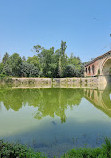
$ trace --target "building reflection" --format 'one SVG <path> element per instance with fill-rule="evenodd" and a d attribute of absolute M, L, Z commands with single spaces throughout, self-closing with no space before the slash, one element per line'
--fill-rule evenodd
<path fill-rule="evenodd" d="M 111 94 L 111 87 L 108 85 L 105 90 L 90 89 L 84 89 L 84 97 L 97 108 L 101 110 L 110 117 L 111 117 L 111 96 L 110 98 Z"/>

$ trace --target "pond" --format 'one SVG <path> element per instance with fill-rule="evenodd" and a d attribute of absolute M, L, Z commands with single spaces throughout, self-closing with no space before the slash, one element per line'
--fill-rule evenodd
<path fill-rule="evenodd" d="M 41 151 L 48 155 L 48 157 L 59 156 L 71 149 L 75 147 L 95 147 L 100 146 L 104 141 L 104 137 L 111 137 L 111 89 L 109 86 L 104 90 L 91 89 L 81 88 L 53 88 L 37 89 L 33 89 L 1 88 L 0 91 L 0 138 L 10 142 L 15 142 L 27 145 L 31 147 L 36 151 Z"/>

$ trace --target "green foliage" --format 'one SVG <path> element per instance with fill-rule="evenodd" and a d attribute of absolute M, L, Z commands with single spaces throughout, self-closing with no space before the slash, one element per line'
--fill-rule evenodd
<path fill-rule="evenodd" d="M 83 148 L 73 149 L 67 153 L 66 153 L 60 158 L 111 158 L 111 140 L 107 138 L 105 138 L 105 144 L 102 145 L 102 147 L 94 148 Z"/>
<path fill-rule="evenodd" d="M 33 55 L 35 56 L 31 57 L 28 57 L 27 62 L 34 65 L 35 66 L 39 68 L 39 63 L 40 65 L 38 56 Z"/>
<path fill-rule="evenodd" d="M 0 74 L 2 74 L 4 65 L 3 63 L 0 63 Z"/>
<path fill-rule="evenodd" d="M 59 58 L 58 69 L 58 73 L 59 77 L 64 77 L 64 74 L 65 68 L 67 64 L 67 57 L 65 53 L 66 47 L 67 49 L 66 42 L 61 41 L 61 47 L 59 51 Z"/>
<path fill-rule="evenodd" d="M 34 152 L 32 149 L 28 148 L 25 146 L 19 144 L 15 144 L 5 143 L 1 140 L 0 143 L 0 158 L 18 158 L 16 157 L 21 158 L 45 158 L 45 156 L 44 156 L 39 152 Z"/>
<path fill-rule="evenodd" d="M 26 60 L 25 56 L 22 57 L 22 62 L 25 62 Z"/>
<path fill-rule="evenodd" d="M 8 76 L 9 76 L 13 75 L 12 68 L 12 66 L 10 64 L 6 63 L 3 68 L 2 73 Z"/>
<path fill-rule="evenodd" d="M 37 45 L 32 48 L 37 52 L 35 53 L 39 53 L 45 48 L 40 46 L 41 45 Z"/>
<path fill-rule="evenodd" d="M 71 55 L 69 59 L 68 58 L 68 63 L 72 65 L 73 65 L 74 69 L 74 73 L 73 76 L 78 77 L 82 77 L 83 76 L 84 68 L 84 67 L 79 57 L 75 57 L 71 52 Z"/>
<path fill-rule="evenodd" d="M 38 77 L 39 73 L 39 71 L 37 67 L 35 66 L 33 65 L 35 64 L 26 63 L 28 62 L 23 62 L 21 66 L 21 71 L 20 69 L 21 73 L 21 76 L 24 77 Z"/>
<path fill-rule="evenodd" d="M 41 53 L 38 54 L 39 59 L 40 61 L 41 67 L 42 75 L 46 77 L 52 77 L 52 73 L 51 69 L 53 69 L 52 63 L 53 65 L 52 60 L 53 60 L 54 48 L 53 47 L 48 50 L 46 49 L 43 49 Z"/>
<path fill-rule="evenodd" d="M 18 55 L 20 54 L 15 53 L 13 54 L 9 57 L 7 58 L 9 59 L 5 60 L 3 70 L 3 74 L 4 74 L 8 76 L 11 76 L 9 75 L 14 76 L 20 76 L 20 70 L 22 62 L 22 60 L 20 56 Z"/>
<path fill-rule="evenodd" d="M 3 79 L 7 76 L 5 74 L 0 74 L 0 79 Z"/>
<path fill-rule="evenodd" d="M 20 73 L 22 61 L 21 56 L 20 58 L 19 54 L 15 53 L 11 55 L 8 61 L 8 63 L 12 69 L 12 76 L 20 76 Z"/>
<path fill-rule="evenodd" d="M 69 64 L 71 65 L 67 65 L 65 68 L 64 75 L 64 77 L 70 77 L 75 76 L 75 68 L 73 64 Z"/>
<path fill-rule="evenodd" d="M 6 52 L 2 60 L 2 63 L 0 63 L 0 74 L 4 74 L 8 76 L 21 77 L 48 77 L 52 78 L 63 77 L 81 77 L 83 74 L 83 66 L 79 57 L 75 57 L 72 53 L 70 57 L 67 57 L 66 53 L 65 52 L 67 47 L 66 42 L 62 41 L 61 40 L 61 44 L 60 48 L 55 51 L 53 46 L 49 49 L 46 49 L 43 47 L 39 45 L 35 45 L 33 48 L 36 53 L 37 54 L 32 57 L 28 57 L 27 61 L 24 56 L 21 58 L 18 53 L 15 53 L 10 56 L 9 56 L 8 52 L 7 54 Z"/>
<path fill-rule="evenodd" d="M 7 63 L 5 62 L 7 62 L 9 58 L 9 54 L 6 52 L 2 60 L 2 63 L 5 64 Z"/>
<path fill-rule="evenodd" d="M 111 143 L 110 139 L 106 138 L 105 139 L 105 144 L 102 145 L 102 147 L 94 148 L 83 148 L 73 149 L 70 151 L 66 153 L 62 156 L 60 157 L 63 158 L 111 158 Z M 45 157 L 42 153 L 38 152 L 34 152 L 31 148 L 26 148 L 28 147 L 19 144 L 15 144 L 7 143 L 6 141 L 6 143 L 1 140 L 0 141 L 0 157 L 3 158 L 18 158 L 16 157 L 21 158 L 45 158 Z"/>
<path fill-rule="evenodd" d="M 106 153 L 107 157 L 111 157 L 111 139 L 108 139 L 106 136 L 105 140 L 105 144 L 102 145 L 104 146 L 102 146 L 105 153 Z"/>

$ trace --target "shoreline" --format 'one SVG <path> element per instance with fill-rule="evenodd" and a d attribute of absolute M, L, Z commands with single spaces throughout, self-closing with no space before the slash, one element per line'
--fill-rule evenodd
<path fill-rule="evenodd" d="M 99 77 L 88 77 L 82 78 L 84 77 L 77 78 L 79 77 L 67 78 L 69 77 L 65 78 L 20 78 L 12 77 L 14 78 L 8 77 L 7 77 L 0 79 L 0 85 L 7 85 L 5 84 L 12 86 L 14 88 L 90 88 L 104 90 L 108 83 L 110 83 L 111 77 L 101 76 L 97 76 Z"/>
<path fill-rule="evenodd" d="M 13 143 L 5 142 L 2 140 L 0 140 L 0 156 L 2 157 L 6 157 L 10 158 L 15 157 L 24 158 L 22 157 L 33 158 L 31 157 L 36 158 L 48 158 L 48 157 L 45 153 L 41 152 L 35 152 L 34 149 L 30 148 L 25 145 L 22 145 L 17 143 Z M 86 147 L 76 148 L 71 149 L 59 157 L 61 158 L 78 157 L 83 158 L 83 157 L 87 158 L 92 157 L 92 158 L 99 157 L 103 157 L 108 158 L 110 157 L 111 149 L 111 139 L 109 138 L 105 138 L 105 143 L 100 146 L 101 147 L 92 148 L 85 146 Z M 55 158 L 57 157 L 55 156 L 54 156 Z"/>

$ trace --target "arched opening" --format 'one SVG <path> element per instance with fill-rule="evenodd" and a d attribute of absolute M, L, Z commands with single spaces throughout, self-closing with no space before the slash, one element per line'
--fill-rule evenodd
<path fill-rule="evenodd" d="M 93 75 L 95 71 L 95 66 L 93 64 L 92 66 L 92 71 Z"/>
<path fill-rule="evenodd" d="M 86 75 L 87 73 L 87 67 L 86 69 Z"/>
<path fill-rule="evenodd" d="M 90 65 L 88 68 L 89 73 L 90 75 Z"/>
<path fill-rule="evenodd" d="M 107 76 L 111 75 L 111 58 L 110 58 L 107 60 L 106 61 L 103 66 L 102 73 L 103 71 L 103 75 Z"/>

